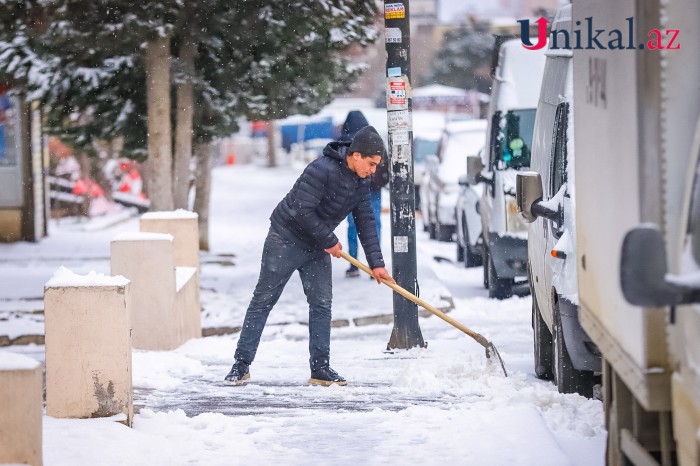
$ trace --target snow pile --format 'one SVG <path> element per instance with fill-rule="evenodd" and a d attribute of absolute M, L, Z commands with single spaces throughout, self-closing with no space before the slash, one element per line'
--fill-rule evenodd
<path fill-rule="evenodd" d="M 6 351 L 0 351 L 0 371 L 14 371 L 19 370 L 21 371 L 34 369 L 40 365 L 40 362 L 30 357 Z"/>
<path fill-rule="evenodd" d="M 91 271 L 86 275 L 80 275 L 73 272 L 65 267 L 60 266 L 49 281 L 45 284 L 45 288 L 69 287 L 103 287 L 118 286 L 116 287 L 126 286 L 130 281 L 122 276 L 111 276 Z"/>
<path fill-rule="evenodd" d="M 194 212 L 183 209 L 178 209 L 173 211 L 165 211 L 149 212 L 142 215 L 142 219 L 154 220 L 155 219 L 159 220 L 166 219 L 164 220 L 173 219 L 198 219 L 198 214 Z"/>

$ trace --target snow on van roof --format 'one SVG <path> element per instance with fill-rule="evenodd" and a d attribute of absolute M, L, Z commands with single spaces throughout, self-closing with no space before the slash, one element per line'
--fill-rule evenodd
<path fill-rule="evenodd" d="M 573 46 L 574 38 L 572 34 L 572 25 L 571 4 L 567 4 L 558 10 L 551 27 L 552 31 L 566 31 L 569 38 L 569 47 Z M 572 48 L 563 48 L 565 45 L 565 37 L 562 33 L 557 33 L 556 38 L 557 46 L 556 50 L 551 48 L 554 43 L 554 34 L 550 31 L 550 39 L 546 54 L 548 56 L 558 56 L 571 57 L 573 56 L 573 52 Z"/>
<path fill-rule="evenodd" d="M 427 97 L 450 96 L 466 96 L 470 94 L 464 89 L 437 84 L 425 86 L 414 88 L 412 92 L 413 97 Z"/>
<path fill-rule="evenodd" d="M 452 121 L 447 124 L 444 130 L 449 133 L 454 133 L 485 130 L 487 127 L 487 120 L 483 119 L 477 120 L 462 120 Z"/>
<path fill-rule="evenodd" d="M 499 90 L 496 99 L 496 109 L 514 109 L 537 108 L 545 62 L 545 49 L 529 50 L 523 47 L 520 39 L 513 39 L 503 43 L 499 53 L 499 63 L 497 67 L 495 76 L 498 81 Z"/>

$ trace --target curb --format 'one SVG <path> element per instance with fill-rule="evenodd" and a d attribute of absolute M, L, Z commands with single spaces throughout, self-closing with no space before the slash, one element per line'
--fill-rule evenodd
<path fill-rule="evenodd" d="M 33 334 L 31 335 L 21 335 L 15 338 L 10 338 L 6 335 L 0 335 L 0 347 L 16 346 L 33 344 L 40 345 L 45 344 L 45 336 L 40 334 Z M 382 314 L 373 316 L 360 317 L 352 319 L 353 326 L 358 327 L 380 324 L 388 324 L 393 322 L 393 314 Z M 202 337 L 221 336 L 240 333 L 242 326 L 222 326 L 220 327 L 212 327 L 202 328 Z M 438 309 L 443 312 L 448 313 L 454 309 L 454 302 L 452 296 L 441 296 L 440 298 L 449 304 Z M 351 327 L 351 321 L 347 319 L 331 320 L 331 327 L 336 328 Z M 295 324 L 308 326 L 308 322 L 281 322 L 283 323 L 267 324 L 270 326 L 283 326 Z M 418 315 L 423 318 L 431 317 L 433 314 L 426 310 L 419 309 Z"/>

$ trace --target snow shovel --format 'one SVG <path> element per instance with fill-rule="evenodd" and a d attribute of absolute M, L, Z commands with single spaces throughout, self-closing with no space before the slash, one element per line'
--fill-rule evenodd
<path fill-rule="evenodd" d="M 505 376 L 507 377 L 507 371 L 498 351 L 494 345 L 482 335 L 472 330 L 467 327 L 425 301 L 416 296 L 397 284 L 391 283 L 390 281 L 382 279 L 382 283 L 391 288 L 402 296 L 427 310 L 438 317 L 469 336 L 485 348 L 485 353 L 488 360 L 492 361 L 494 360 L 499 363 Z M 344 251 L 340 250 L 341 256 L 347 261 L 372 276 L 372 272 L 369 267 L 351 256 Z"/>

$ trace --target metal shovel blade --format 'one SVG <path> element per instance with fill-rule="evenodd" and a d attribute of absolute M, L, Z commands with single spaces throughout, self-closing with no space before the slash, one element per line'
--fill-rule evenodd
<path fill-rule="evenodd" d="M 416 296 L 397 284 L 383 279 L 382 283 L 391 288 L 399 294 L 425 309 L 464 333 L 473 339 L 485 348 L 486 356 L 489 361 L 496 360 L 500 365 L 506 378 L 507 374 L 504 363 L 499 354 L 495 346 L 483 336 L 467 327 L 423 300 Z M 362 263 L 345 252 L 341 250 L 340 255 L 346 260 L 371 276 L 373 271 L 366 265 Z"/>

